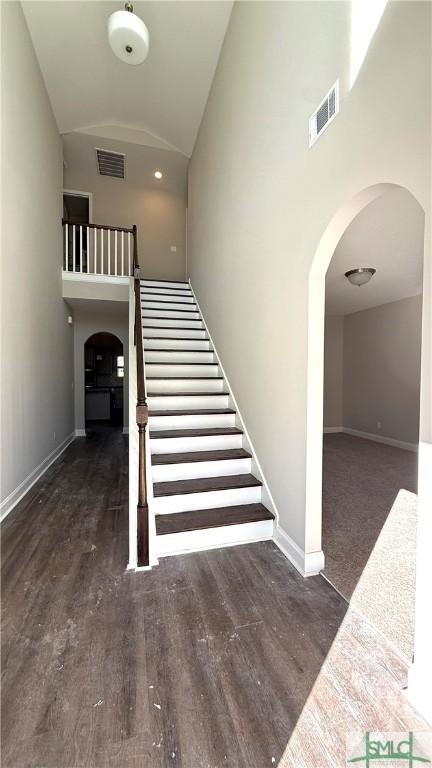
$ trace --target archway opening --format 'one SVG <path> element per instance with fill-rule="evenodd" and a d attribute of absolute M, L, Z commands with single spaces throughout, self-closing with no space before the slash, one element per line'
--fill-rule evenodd
<path fill-rule="evenodd" d="M 124 396 L 124 380 L 125 370 L 123 345 L 119 338 L 113 334 L 106 332 L 99 332 L 90 336 L 84 344 L 85 373 L 85 420 L 86 430 L 115 429 L 122 428 L 123 422 Z"/>
<path fill-rule="evenodd" d="M 407 659 L 412 651 L 415 588 L 417 459 L 420 395 L 422 276 L 424 252 L 424 211 L 407 189 L 387 183 L 366 189 L 336 214 L 321 240 L 311 272 L 309 324 L 308 419 L 308 501 L 306 523 L 307 536 L 317 549 L 323 549 L 326 562 L 324 574 L 351 603 L 362 610 L 368 620 L 395 641 L 396 628 L 387 626 L 389 600 L 395 616 L 405 616 L 405 629 L 396 637 L 398 648 Z M 374 267 L 377 271 L 369 283 L 359 288 L 349 283 L 344 272 L 357 267 Z"/>

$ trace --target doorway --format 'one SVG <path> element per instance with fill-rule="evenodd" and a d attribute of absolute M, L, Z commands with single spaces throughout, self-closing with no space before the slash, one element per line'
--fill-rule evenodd
<path fill-rule="evenodd" d="M 83 225 L 82 236 L 82 265 L 80 262 L 80 242 L 78 238 L 75 238 L 75 249 L 74 245 L 73 230 L 72 226 L 68 227 L 68 236 L 67 251 L 68 255 L 67 264 L 67 271 L 75 271 L 81 266 L 83 272 L 88 272 L 88 254 L 89 250 L 88 235 L 86 225 L 92 222 L 92 194 L 88 193 L 69 190 L 63 190 L 63 219 L 71 224 L 79 225 Z M 64 246 L 66 254 L 66 241 Z"/>
<path fill-rule="evenodd" d="M 324 372 L 323 423 L 322 482 L 322 541 L 325 558 L 324 574 L 345 598 L 391 641 L 408 661 L 413 651 L 417 512 L 417 456 L 419 433 L 422 298 L 422 279 L 424 248 L 424 211 L 408 191 L 393 184 L 369 190 L 374 193 L 345 224 L 321 268 L 325 297 Z M 346 273 L 359 267 L 376 269 L 369 281 L 360 286 L 347 280 Z"/>
<path fill-rule="evenodd" d="M 85 422 L 86 430 L 105 428 L 122 429 L 123 421 L 124 395 L 124 354 L 123 345 L 119 338 L 108 332 L 99 332 L 89 337 L 84 345 L 85 373 Z"/>

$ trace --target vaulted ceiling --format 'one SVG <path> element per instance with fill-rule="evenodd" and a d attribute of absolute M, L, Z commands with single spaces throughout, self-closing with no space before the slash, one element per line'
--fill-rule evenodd
<path fill-rule="evenodd" d="M 117 59 L 108 45 L 107 22 L 110 13 L 123 8 L 122 2 L 83 0 L 66 1 L 26 0 L 22 3 L 24 12 L 60 132 L 65 133 L 83 130 L 87 133 L 159 148 L 176 150 L 187 156 L 191 154 L 207 99 L 232 7 L 230 1 L 134 2 L 134 12 L 143 19 L 150 32 L 150 52 L 146 62 L 137 66 L 130 66 Z"/>

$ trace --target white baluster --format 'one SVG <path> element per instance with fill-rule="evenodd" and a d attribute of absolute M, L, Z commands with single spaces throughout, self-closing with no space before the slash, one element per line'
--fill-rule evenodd
<path fill-rule="evenodd" d="M 72 234 L 73 238 L 72 245 L 72 271 L 75 272 L 76 270 L 76 226 L 74 223 L 72 226 Z"/>
<path fill-rule="evenodd" d="M 80 271 L 82 274 L 83 268 L 82 270 L 83 254 L 83 239 L 82 226 L 81 224 L 79 228 L 80 230 Z"/>
<path fill-rule="evenodd" d="M 97 262 L 97 228 L 93 229 L 94 249 L 94 273 L 98 275 Z"/>
<path fill-rule="evenodd" d="M 68 269 L 68 224 L 65 224 L 65 271 L 69 270 Z"/>
<path fill-rule="evenodd" d="M 117 230 L 115 230 L 114 237 L 114 241 L 115 261 L 115 267 L 114 274 L 117 275 L 117 234 L 118 234 Z"/>
<path fill-rule="evenodd" d="M 129 231 L 128 236 L 128 273 L 130 276 L 131 272 L 131 234 Z"/>
<path fill-rule="evenodd" d="M 125 274 L 124 273 L 124 233 L 122 230 L 121 237 L 121 275 Z"/>
<path fill-rule="evenodd" d="M 91 272 L 90 271 L 90 235 L 89 228 L 87 225 L 87 241 L 86 245 L 87 255 L 87 265 L 86 263 L 87 273 Z"/>
<path fill-rule="evenodd" d="M 107 230 L 108 242 L 108 274 L 111 275 L 111 256 L 110 254 L 111 250 L 110 246 L 111 240 L 111 230 Z"/>
<path fill-rule="evenodd" d="M 104 274 L 104 247 L 103 234 L 104 230 L 102 229 L 100 230 L 101 236 L 101 274 Z"/>

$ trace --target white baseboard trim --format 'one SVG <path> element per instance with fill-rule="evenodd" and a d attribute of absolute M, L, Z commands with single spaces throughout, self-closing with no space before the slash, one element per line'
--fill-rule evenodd
<path fill-rule="evenodd" d="M 76 436 L 74 437 L 86 437 L 86 430 L 84 429 L 75 429 L 74 435 Z"/>
<path fill-rule="evenodd" d="M 0 504 L 0 521 L 4 520 L 6 517 L 53 463 L 54 463 L 75 438 L 75 434 L 71 433 L 68 437 L 47 456 Z"/>
<path fill-rule="evenodd" d="M 344 430 L 345 429 L 341 426 L 337 427 L 324 427 L 323 432 L 325 434 L 342 433 Z"/>
<path fill-rule="evenodd" d="M 301 574 L 304 577 L 306 577 L 319 574 L 324 568 L 324 554 L 322 550 L 310 553 L 305 553 L 283 529 L 279 525 L 275 526 L 273 540 L 287 558 Z"/>
<path fill-rule="evenodd" d="M 368 433 L 347 427 L 342 428 L 343 433 L 380 443 L 406 450 L 414 452 L 418 452 L 418 444 L 401 441 L 372 433 Z"/>

